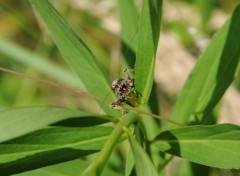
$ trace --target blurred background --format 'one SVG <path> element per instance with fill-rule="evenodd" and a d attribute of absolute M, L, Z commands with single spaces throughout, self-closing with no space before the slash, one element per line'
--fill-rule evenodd
<path fill-rule="evenodd" d="M 239 0 L 165 0 L 163 8 L 163 16 L 160 40 L 156 63 L 155 79 L 159 101 L 159 106 L 162 115 L 166 117 L 170 114 L 175 101 L 188 75 L 199 57 L 206 47 L 216 31 L 222 26 L 233 10 Z M 41 20 L 35 15 L 28 0 L 0 0 L 0 67 L 6 68 L 44 79 L 79 88 L 84 91 L 84 86 L 79 84 L 77 79 L 63 60 L 58 50 Z M 120 34 L 121 28 L 117 1 L 107 0 L 49 0 L 59 12 L 64 17 L 74 30 L 86 43 L 96 57 L 113 79 L 119 76 L 119 63 L 122 58 L 121 53 L 121 44 Z M 26 106 L 58 106 L 83 109 L 93 111 L 99 108 L 92 100 L 85 96 L 72 94 L 57 88 L 0 71 L 0 108 Z M 217 118 L 219 123 L 228 122 L 240 124 L 240 94 L 239 96 L 240 85 L 239 68 L 235 80 L 224 96 L 223 99 L 216 109 Z M 178 175 L 176 172 L 180 173 L 179 168 L 183 174 L 189 170 L 184 167 L 179 167 L 180 160 L 174 158 L 172 165 L 177 165 L 178 170 L 169 169 L 170 175 Z M 232 175 L 232 172 L 217 169 L 211 175 Z M 140 9 L 141 1 L 136 2 Z M 129 52 L 125 49 L 124 53 Z"/>

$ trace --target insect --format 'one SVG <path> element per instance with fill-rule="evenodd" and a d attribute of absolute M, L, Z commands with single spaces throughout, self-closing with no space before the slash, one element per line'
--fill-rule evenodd
<path fill-rule="evenodd" d="M 118 79 L 115 79 L 112 83 L 112 84 L 111 88 L 118 98 L 117 100 L 113 101 L 110 103 L 110 107 L 115 110 L 121 111 L 124 115 L 125 114 L 128 112 L 121 107 L 121 106 L 124 102 L 132 107 L 134 107 L 138 106 L 138 95 L 134 85 L 134 79 L 132 79 L 129 75 L 129 73 L 130 71 L 135 72 L 135 67 L 132 69 L 124 69 L 125 77 L 127 78 L 123 79 L 122 78 Z"/>

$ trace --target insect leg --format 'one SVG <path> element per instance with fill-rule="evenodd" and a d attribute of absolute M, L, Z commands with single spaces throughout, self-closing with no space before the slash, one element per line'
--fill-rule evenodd
<path fill-rule="evenodd" d="M 135 72 L 135 64 L 133 68 L 125 68 L 124 70 L 125 76 L 127 79 L 131 79 L 129 75 L 129 72 Z"/>
<path fill-rule="evenodd" d="M 110 107 L 115 110 L 117 110 L 123 113 L 123 114 L 127 114 L 127 111 L 123 109 L 120 105 L 122 104 L 122 100 L 120 99 L 116 99 L 118 100 L 113 101 L 110 103 Z"/>

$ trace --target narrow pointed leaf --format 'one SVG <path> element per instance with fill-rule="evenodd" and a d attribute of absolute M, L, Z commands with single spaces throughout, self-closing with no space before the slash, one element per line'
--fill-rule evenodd
<path fill-rule="evenodd" d="M 157 172 L 153 165 L 153 164 L 147 154 L 143 149 L 136 141 L 132 135 L 128 132 L 127 133 L 128 137 L 130 142 L 133 154 L 135 158 L 135 168 L 138 176 L 158 176 Z"/>
<path fill-rule="evenodd" d="M 162 12 L 162 0 L 143 0 L 141 16 L 140 17 L 140 21 L 139 38 L 137 55 L 136 66 L 135 83 L 138 94 L 139 92 L 140 98 L 140 103 L 143 107 L 144 104 L 145 106 L 148 101 L 151 91 L 153 83 L 153 76 L 155 65 L 155 59 L 160 31 L 160 27 Z"/>
<path fill-rule="evenodd" d="M 30 171 L 15 175 L 18 176 L 80 176 L 83 171 L 87 166 L 89 163 L 89 161 L 84 159 L 77 159 L 75 160 L 66 162 L 58 164 L 53 165 L 46 167 Z M 102 175 L 111 176 L 122 176 L 113 169 L 109 167 L 110 168 L 105 168 Z"/>
<path fill-rule="evenodd" d="M 207 117 L 220 99 L 226 90 L 233 80 L 236 69 L 239 62 L 240 56 L 240 33 L 237 31 L 240 31 L 240 5 L 238 5 L 232 15 L 232 16 L 219 31 L 214 37 L 204 53 L 199 59 L 196 65 L 190 75 L 177 101 L 172 114 L 171 118 L 177 121 L 186 123 L 197 119 L 200 121 Z"/>
<path fill-rule="evenodd" d="M 188 127 L 180 129 L 175 129 L 167 131 L 162 133 L 154 140 L 152 144 L 156 146 L 161 150 L 169 153 L 180 157 L 189 161 L 208 166 L 219 168 L 229 169 L 236 168 L 240 168 L 240 127 L 235 125 L 229 124 L 219 124 L 221 125 L 205 126 L 196 126 Z"/>
<path fill-rule="evenodd" d="M 50 165 L 62 162 L 79 158 L 99 151 L 102 147 L 112 130 L 112 128 L 108 127 L 98 126 L 93 127 L 77 128 L 68 128 L 64 127 L 58 128 L 49 128 L 37 131 L 23 137 L 0 144 L 0 170 L 1 176 L 9 175 Z"/>
<path fill-rule="evenodd" d="M 68 119 L 76 118 L 78 119 L 78 123 L 82 123 L 82 126 L 89 123 L 89 121 L 92 121 L 91 117 L 102 117 L 95 114 L 91 113 L 84 112 L 79 110 L 74 110 L 61 108 L 45 107 L 33 107 L 29 108 L 19 108 L 8 110 L 9 109 L 0 111 L 0 142 L 3 142 L 26 134 L 37 130 L 57 122 Z M 101 123 L 100 120 L 99 123 Z"/>
<path fill-rule="evenodd" d="M 139 98 L 140 108 L 144 107 L 148 101 L 152 90 L 153 82 L 154 74 L 153 76 L 155 65 L 155 60 L 157 49 L 160 32 L 160 28 L 162 12 L 162 0 L 143 0 L 141 13 L 140 18 L 140 22 L 138 40 L 138 45 L 136 65 L 135 82 L 136 91 L 138 92 Z M 146 135 L 148 140 L 153 139 L 159 131 L 159 127 L 155 120 L 148 116 L 144 116 L 141 120 L 143 125 L 145 129 Z"/>
<path fill-rule="evenodd" d="M 135 63 L 136 55 L 138 47 L 138 43 L 139 25 L 139 13 L 136 5 L 133 0 L 118 0 L 119 4 L 120 17 L 121 27 L 121 35 L 122 49 L 122 53 L 124 57 L 124 61 L 126 60 L 129 66 L 126 66 L 132 68 Z M 151 109 L 152 110 L 156 113 L 158 112 L 158 103 L 155 88 L 156 86 L 154 85 L 150 98 L 151 100 L 148 102 Z"/>
<path fill-rule="evenodd" d="M 131 146 L 128 150 L 126 161 L 125 176 L 130 176 L 133 171 L 134 167 L 135 161 L 132 150 Z"/>
<path fill-rule="evenodd" d="M 103 69 L 100 65 L 96 60 L 93 54 L 89 49 L 85 43 L 80 39 L 63 18 L 50 3 L 46 0 L 31 0 L 31 2 L 45 23 L 62 55 L 65 60 L 71 67 L 77 75 L 82 82 L 89 93 L 102 97 L 109 95 L 108 98 L 114 99 L 113 93 L 109 93 L 111 81 Z M 103 104 L 103 109 L 109 114 L 116 115 L 120 113 L 118 113 L 110 109 L 107 104 Z M 98 103 L 102 105 L 102 101 Z"/>

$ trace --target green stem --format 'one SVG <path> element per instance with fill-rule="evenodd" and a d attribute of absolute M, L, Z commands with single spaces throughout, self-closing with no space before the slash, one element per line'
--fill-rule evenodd
<path fill-rule="evenodd" d="M 106 142 L 103 148 L 99 154 L 96 160 L 83 172 L 82 176 L 95 176 L 100 175 L 103 168 L 105 164 L 113 150 L 117 143 L 118 143 L 121 136 L 124 133 L 123 128 L 123 127 L 127 127 L 131 125 L 133 123 L 138 120 L 139 116 L 136 113 L 132 112 L 128 114 L 117 124 L 117 125 L 111 134 L 109 138 Z"/>

